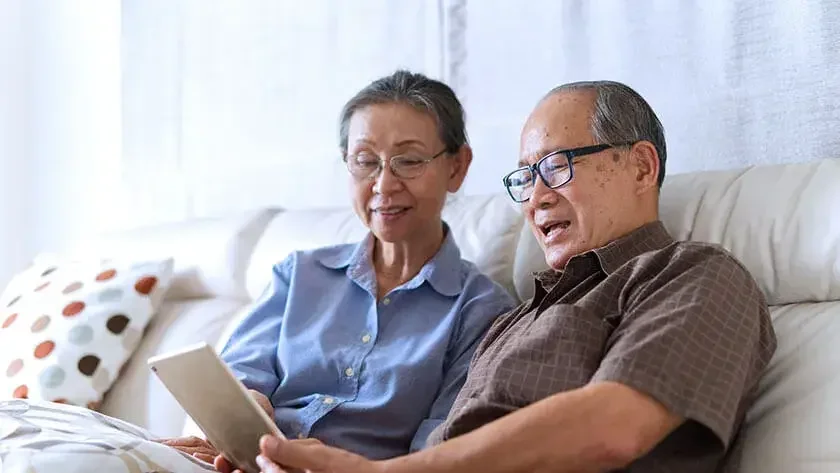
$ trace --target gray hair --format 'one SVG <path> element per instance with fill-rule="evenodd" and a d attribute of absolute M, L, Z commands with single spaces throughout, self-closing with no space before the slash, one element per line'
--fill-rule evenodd
<path fill-rule="evenodd" d="M 594 110 L 591 120 L 591 132 L 596 142 L 607 144 L 634 143 L 640 141 L 647 141 L 653 144 L 658 154 L 660 167 L 657 184 L 661 187 L 665 177 L 666 145 L 663 125 L 651 107 L 640 94 L 625 84 L 612 81 L 585 81 L 565 84 L 552 89 L 545 98 L 561 92 L 577 90 L 593 90 L 596 95 L 594 102 Z"/>
<path fill-rule="evenodd" d="M 424 75 L 403 70 L 398 70 L 391 75 L 375 80 L 360 91 L 346 103 L 341 112 L 339 123 L 339 144 L 343 154 L 347 154 L 349 123 L 354 113 L 361 108 L 371 105 L 397 103 L 406 104 L 435 118 L 440 138 L 446 147 L 446 152 L 455 153 L 468 142 L 465 124 L 465 112 L 454 91 L 447 85 Z"/>

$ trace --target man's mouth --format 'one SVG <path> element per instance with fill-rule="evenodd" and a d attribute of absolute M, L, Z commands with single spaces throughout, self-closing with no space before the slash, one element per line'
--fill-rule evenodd
<path fill-rule="evenodd" d="M 545 237 L 549 237 L 560 233 L 568 229 L 571 224 L 571 222 L 567 220 L 552 222 L 540 226 L 540 229 Z"/>

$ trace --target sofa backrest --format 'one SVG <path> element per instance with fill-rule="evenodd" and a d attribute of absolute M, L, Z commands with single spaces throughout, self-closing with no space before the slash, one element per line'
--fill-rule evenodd
<path fill-rule="evenodd" d="M 449 200 L 443 212 L 443 218 L 447 222 L 460 249 L 462 257 L 475 263 L 479 269 L 514 294 L 512 270 L 515 251 L 523 222 L 521 215 L 505 195 L 498 194 L 490 195 L 456 196 Z M 368 232 L 351 208 L 341 209 L 318 209 L 285 211 L 274 216 L 254 250 L 247 273 L 247 286 L 250 295 L 255 299 L 267 285 L 271 274 L 271 267 L 293 251 L 343 243 L 358 242 Z"/>
<path fill-rule="evenodd" d="M 828 159 L 801 164 L 756 167 L 740 170 L 694 173 L 667 177 L 662 190 L 660 213 L 665 226 L 676 239 L 702 241 L 718 244 L 730 251 L 747 267 L 765 293 L 770 305 L 817 301 L 840 300 L 840 159 Z M 547 267 L 536 240 L 526 226 L 522 232 L 513 270 L 515 284 L 520 299 L 528 299 L 533 293 L 532 273 Z"/>

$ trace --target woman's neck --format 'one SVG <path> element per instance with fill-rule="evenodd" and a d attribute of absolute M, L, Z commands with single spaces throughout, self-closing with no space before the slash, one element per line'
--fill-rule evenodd
<path fill-rule="evenodd" d="M 412 279 L 429 260 L 433 258 L 442 246 L 444 239 L 443 225 L 439 224 L 430 226 L 428 230 L 414 236 L 409 240 L 397 243 L 385 242 L 378 240 L 374 241 L 373 262 L 377 278 L 377 298 L 380 299 L 396 287 Z"/>

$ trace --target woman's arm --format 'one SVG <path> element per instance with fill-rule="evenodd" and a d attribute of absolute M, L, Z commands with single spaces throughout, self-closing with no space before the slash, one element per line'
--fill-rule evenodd
<path fill-rule="evenodd" d="M 509 311 L 515 306 L 515 302 L 503 289 L 487 281 L 487 287 L 483 287 L 462 306 L 459 326 L 454 341 L 449 348 L 440 391 L 432 405 L 426 419 L 422 422 L 415 435 L 411 445 L 411 452 L 424 448 L 429 434 L 444 422 L 457 396 L 465 382 L 472 357 L 487 331 L 497 317 Z"/>
<path fill-rule="evenodd" d="M 222 350 L 220 356 L 228 365 L 236 376 L 247 388 L 262 394 L 269 400 L 279 385 L 282 375 L 277 356 L 277 344 L 279 339 L 289 291 L 289 283 L 294 262 L 294 255 L 291 255 L 282 262 L 274 266 L 271 281 L 249 314 L 239 323 Z"/>

